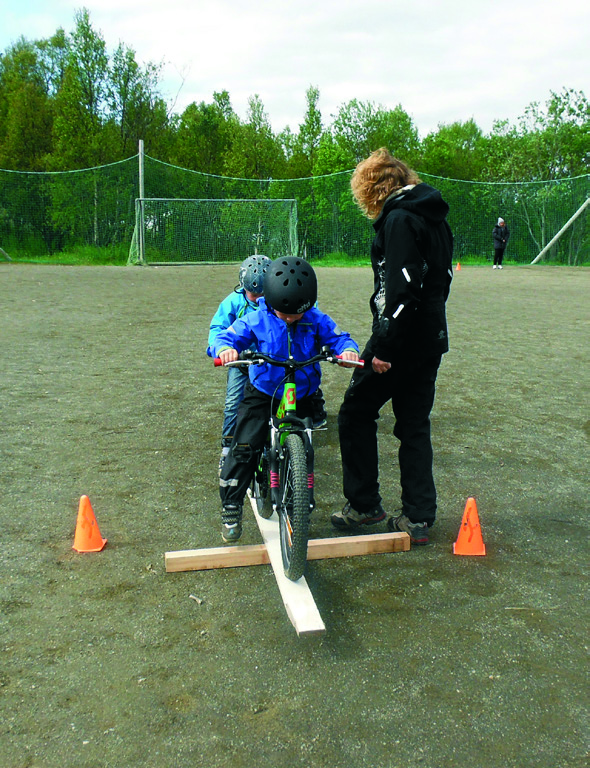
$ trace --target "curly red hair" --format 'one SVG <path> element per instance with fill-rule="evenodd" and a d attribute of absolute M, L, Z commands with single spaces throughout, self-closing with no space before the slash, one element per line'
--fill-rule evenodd
<path fill-rule="evenodd" d="M 408 185 L 422 183 L 417 174 L 404 163 L 392 156 L 387 148 L 383 147 L 373 152 L 368 158 L 359 163 L 355 169 L 351 178 L 351 187 L 352 193 L 358 205 L 368 218 L 376 219 L 380 213 L 386 199 L 394 192 Z"/>

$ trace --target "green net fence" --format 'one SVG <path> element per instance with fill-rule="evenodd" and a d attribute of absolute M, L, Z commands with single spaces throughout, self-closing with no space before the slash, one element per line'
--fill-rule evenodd
<path fill-rule="evenodd" d="M 122 162 L 79 171 L 47 173 L 20 172 L 0 170 L 0 248 L 12 259 L 54 255 L 57 263 L 61 254 L 85 249 L 94 250 L 106 249 L 116 257 L 124 258 L 129 250 L 135 224 L 135 199 L 138 194 L 138 160 L 131 158 Z"/>
<path fill-rule="evenodd" d="M 139 155 L 115 164 L 77 171 L 56 173 L 35 173 L 0 170 L 0 254 L 16 260 L 49 255 L 57 261 L 67 252 L 106 250 L 119 260 L 138 261 L 139 237 L 136 202 L 140 196 Z M 284 248 L 315 261 L 332 254 L 342 254 L 354 259 L 368 257 L 373 230 L 354 203 L 349 186 L 351 171 L 311 178 L 284 180 L 254 180 L 220 177 L 183 169 L 146 156 L 143 165 L 143 198 L 230 201 L 295 201 L 296 213 L 278 227 L 290 232 L 296 215 L 296 234 L 284 235 Z M 590 198 L 590 175 L 545 182 L 502 183 L 466 182 L 420 174 L 423 181 L 439 188 L 450 207 L 449 221 L 455 236 L 455 260 L 493 258 L 491 231 L 499 216 L 505 219 L 512 234 L 505 259 L 519 263 L 530 263 Z M 240 261 L 252 251 L 265 252 L 264 236 L 270 243 L 270 225 L 262 221 L 259 212 L 247 218 L 244 237 L 228 237 L 228 215 L 218 215 L 215 221 L 189 219 L 157 229 L 157 213 L 144 222 L 144 235 L 152 261 L 190 261 L 173 249 L 169 254 L 157 244 L 169 246 L 175 230 L 190 240 L 210 244 L 199 261 Z M 586 208 L 544 257 L 545 261 L 575 265 L 590 262 L 590 222 Z M 166 221 L 173 222 L 183 204 L 166 215 Z"/>

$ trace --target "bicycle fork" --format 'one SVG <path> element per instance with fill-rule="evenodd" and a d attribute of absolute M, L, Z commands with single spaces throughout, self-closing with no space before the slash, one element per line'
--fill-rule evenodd
<path fill-rule="evenodd" d="M 268 458 L 269 462 L 270 492 L 273 511 L 277 512 L 281 502 L 281 483 L 280 479 L 281 471 L 281 464 L 284 460 L 285 456 L 282 446 L 286 434 L 293 432 L 297 433 L 302 439 L 306 455 L 307 471 L 307 484 L 309 495 L 309 509 L 311 513 L 315 506 L 314 489 L 315 485 L 314 468 L 314 451 L 311 436 L 311 428 L 300 419 L 295 418 L 300 422 L 300 428 L 293 429 L 292 420 L 288 418 L 284 420 L 277 420 L 277 424 L 273 421 L 271 425 L 269 454 Z"/>

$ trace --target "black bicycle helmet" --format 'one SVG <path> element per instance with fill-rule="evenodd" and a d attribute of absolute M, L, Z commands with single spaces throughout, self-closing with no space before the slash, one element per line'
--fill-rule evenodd
<path fill-rule="evenodd" d="M 314 270 L 308 262 L 298 257 L 283 257 L 274 260 L 266 273 L 265 280 L 265 297 L 266 303 L 276 310 L 285 314 L 298 314 L 304 312 L 314 305 L 317 299 L 317 280 Z"/>
<path fill-rule="evenodd" d="M 247 291 L 256 294 L 262 294 L 264 291 L 264 279 L 266 271 L 272 263 L 271 259 L 263 255 L 253 255 L 246 258 L 242 263 L 240 267 L 239 276 L 240 286 Z"/>

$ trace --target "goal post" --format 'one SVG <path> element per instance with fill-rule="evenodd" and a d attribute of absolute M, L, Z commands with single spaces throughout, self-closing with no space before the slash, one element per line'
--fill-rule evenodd
<path fill-rule="evenodd" d="M 200 199 L 178 198 L 137 198 L 135 202 L 135 225 L 127 264 L 174 265 L 197 263 L 225 263 L 241 261 L 249 255 L 256 253 L 267 255 L 272 259 L 285 255 L 298 255 L 297 218 L 297 203 L 295 199 Z"/>
<path fill-rule="evenodd" d="M 531 265 L 536 264 L 555 244 L 580 215 L 586 210 L 590 204 L 590 196 L 585 201 L 570 218 L 549 242 L 531 262 Z"/>

